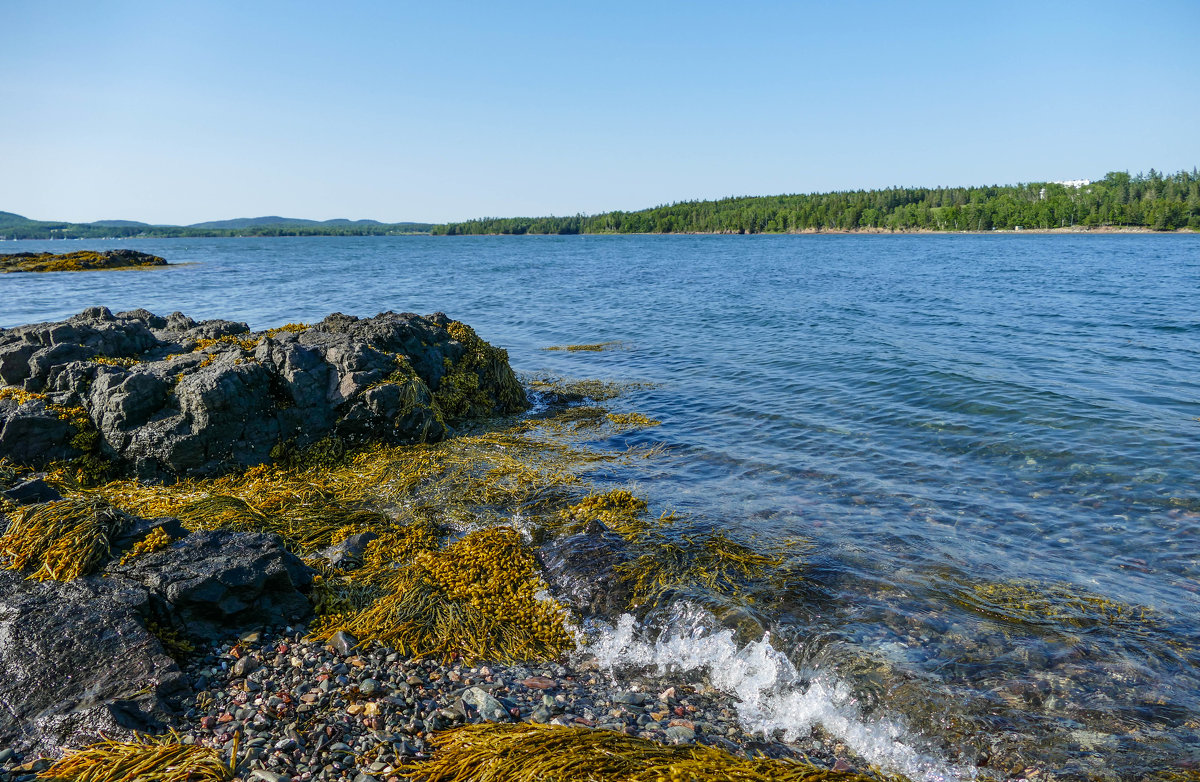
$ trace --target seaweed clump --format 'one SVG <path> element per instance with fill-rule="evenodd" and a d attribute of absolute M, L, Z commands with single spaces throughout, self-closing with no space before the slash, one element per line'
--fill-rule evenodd
<path fill-rule="evenodd" d="M 30 579 L 68 581 L 92 573 L 111 555 L 111 540 L 127 528 L 132 521 L 129 516 L 99 497 L 85 496 L 66 498 L 62 500 L 21 508 L 13 514 L 8 530 L 0 539 L 0 554 L 8 558 L 7 568 L 13 570 L 33 570 Z"/>
<path fill-rule="evenodd" d="M 875 778 L 850 771 L 833 771 L 803 762 L 762 758 L 742 758 L 717 748 L 699 745 L 666 746 L 613 731 L 524 723 L 468 725 L 434 734 L 430 739 L 436 748 L 431 760 L 407 763 L 400 771 L 416 782 L 622 782 L 817 782 L 865 782 Z"/>
<path fill-rule="evenodd" d="M 144 554 L 151 553 L 165 549 L 174 541 L 163 527 L 157 527 L 144 538 L 140 540 L 127 552 L 122 557 L 119 564 L 124 565 L 133 559 Z"/>
<path fill-rule="evenodd" d="M 1008 581 L 968 584 L 955 589 L 951 597 L 958 605 L 992 619 L 1023 625 L 1081 628 L 1143 623 L 1154 618 L 1151 609 L 1110 600 L 1065 583 L 1044 584 L 1028 579 L 1014 579 Z"/>
<path fill-rule="evenodd" d="M 495 408 L 504 414 L 518 413 L 526 407 L 525 393 L 508 363 L 507 350 L 493 346 L 481 339 L 471 327 L 459 321 L 451 320 L 445 326 L 451 337 L 463 346 L 464 352 L 457 362 L 446 359 L 446 372 L 433 395 L 435 402 L 445 419 L 450 422 L 489 415 Z M 494 397 L 486 388 L 497 388 Z"/>
<path fill-rule="evenodd" d="M 66 755 L 38 775 L 39 782 L 228 782 L 236 772 L 237 745 L 236 738 L 230 761 L 223 760 L 219 750 L 181 742 L 175 733 L 160 737 L 139 737 L 132 741 L 105 740 L 79 750 L 68 750 Z"/>
<path fill-rule="evenodd" d="M 615 348 L 623 344 L 621 341 L 609 341 L 598 343 L 561 345 L 546 347 L 542 350 L 549 351 L 588 352 L 601 352 Z"/>
<path fill-rule="evenodd" d="M 410 656 L 469 660 L 488 659 L 506 661 L 553 658 L 574 647 L 573 640 L 564 623 L 564 613 L 558 604 L 542 596 L 545 588 L 534 553 L 511 527 L 495 527 L 474 532 L 443 548 L 418 547 L 409 563 L 396 563 L 390 573 L 378 579 L 381 595 L 359 611 L 326 616 L 313 631 L 318 638 L 328 638 L 341 629 L 362 640 L 379 640 Z M 381 554 L 378 547 L 367 556 Z"/>

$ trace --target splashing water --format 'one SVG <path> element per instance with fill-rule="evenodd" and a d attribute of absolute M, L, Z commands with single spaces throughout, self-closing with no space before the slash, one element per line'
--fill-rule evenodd
<path fill-rule="evenodd" d="M 801 673 L 783 653 L 771 646 L 769 632 L 760 640 L 738 647 L 731 629 L 710 629 L 717 625 L 708 612 L 688 603 L 675 603 L 664 628 L 641 627 L 630 614 L 623 614 L 614 625 L 594 623 L 581 653 L 595 658 L 597 664 L 615 677 L 617 670 L 655 668 L 659 677 L 672 673 L 697 672 L 707 677 L 711 686 L 735 697 L 735 707 L 744 730 L 769 738 L 779 733 L 784 741 L 794 741 L 819 726 L 874 766 L 916 780 L 936 782 L 976 778 L 974 768 L 951 765 L 918 749 L 903 725 L 892 719 L 865 719 L 848 687 L 834 675 L 826 672 Z"/>

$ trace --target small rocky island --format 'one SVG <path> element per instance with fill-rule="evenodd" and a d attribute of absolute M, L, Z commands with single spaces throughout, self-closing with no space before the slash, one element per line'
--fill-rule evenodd
<path fill-rule="evenodd" d="M 91 271 L 157 267 L 170 265 L 162 257 L 126 249 L 104 251 L 79 251 L 63 254 L 45 253 L 28 253 L 0 254 L 0 273 L 22 272 Z"/>
<path fill-rule="evenodd" d="M 643 416 L 607 414 L 595 404 L 612 392 L 601 384 L 539 389 L 543 412 L 517 419 L 530 404 L 503 351 L 443 314 L 385 313 L 365 319 L 342 315 L 255 332 L 244 323 L 94 307 L 67 320 L 0 330 L 0 690 L 0 782 L 132 779 L 188 779 L 197 782 L 386 782 L 467 779 L 557 779 L 565 763 L 587 779 L 861 780 L 864 763 L 834 742 L 789 745 L 746 734 L 731 698 L 698 682 L 666 681 L 644 673 L 620 682 L 578 649 L 577 621 L 651 606 L 675 586 L 703 582 L 730 593 L 760 576 L 771 559 L 719 533 L 689 536 L 669 546 L 645 501 L 620 488 L 601 492 L 580 477 L 609 457 L 553 438 L 553 433 L 655 425 Z M 747 637 L 761 637 L 763 628 L 748 618 Z"/>

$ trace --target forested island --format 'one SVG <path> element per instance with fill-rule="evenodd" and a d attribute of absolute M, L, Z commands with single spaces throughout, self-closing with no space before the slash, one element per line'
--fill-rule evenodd
<path fill-rule="evenodd" d="M 1122 228 L 1158 231 L 1200 230 L 1200 169 L 1167 175 L 1151 169 L 1147 175 L 1112 171 L 1099 181 L 1039 182 L 1000 186 L 921 188 L 909 187 L 787 195 L 731 197 L 713 201 L 686 201 L 631 212 L 615 211 L 594 215 L 488 218 L 443 224 L 342 219 L 319 221 L 280 217 L 243 218 L 181 226 L 114 220 L 79 223 L 39 221 L 0 211 L 0 239 L 53 239 L 326 236 L 552 234 L 732 233 L 737 234 L 867 231 L 876 232 L 1028 230 Z"/>
<path fill-rule="evenodd" d="M 664 233 L 731 233 L 744 234 L 835 231 L 985 231 L 995 230 L 1126 227 L 1165 231 L 1187 228 L 1200 231 L 1200 170 L 1164 175 L 1152 169 L 1148 174 L 1108 173 L 1102 180 L 1065 183 L 1043 182 L 1004 186 L 937 188 L 895 188 L 810 194 L 727 198 L 715 201 L 689 201 L 631 212 L 617 211 L 588 216 L 520 218 L 487 218 L 434 226 L 430 232 L 441 235 L 497 234 Z"/>
<path fill-rule="evenodd" d="M 183 226 L 173 225 L 155 225 L 130 220 L 104 220 L 87 223 L 33 220 L 8 212 L 0 212 L 0 239 L 90 239 L 123 238 L 234 237 L 324 236 L 368 236 L 428 233 L 432 224 L 415 222 L 385 223 L 372 220 L 356 220 L 338 219 L 319 221 L 274 216 L 206 222 Z"/>

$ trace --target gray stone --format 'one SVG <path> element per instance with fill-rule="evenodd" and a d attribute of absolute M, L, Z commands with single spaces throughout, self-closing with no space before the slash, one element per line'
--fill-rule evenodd
<path fill-rule="evenodd" d="M 477 710 L 483 719 L 494 722 L 511 721 L 511 716 L 503 704 L 484 689 L 477 687 L 469 687 L 462 693 L 462 700 Z"/>
<path fill-rule="evenodd" d="M 284 774 L 273 772 L 263 769 L 255 769 L 250 776 L 252 780 L 260 780 L 260 782 L 291 782 L 291 776 Z"/>
<path fill-rule="evenodd" d="M 695 734 L 694 730 L 685 726 L 673 726 L 668 728 L 663 732 L 668 742 L 677 744 L 684 743 L 692 743 L 695 738 Z"/>
<path fill-rule="evenodd" d="M 256 670 L 260 667 L 260 662 L 253 656 L 247 655 L 238 659 L 234 664 L 231 671 L 234 676 L 238 678 L 243 678 Z"/>
<path fill-rule="evenodd" d="M 22 482 L 0 493 L 10 501 L 20 504 L 35 504 L 55 501 L 62 498 L 61 494 L 42 479 L 38 478 Z"/>
<path fill-rule="evenodd" d="M 330 637 L 327 645 L 333 648 L 335 652 L 344 657 L 349 656 L 357 646 L 358 642 L 355 637 L 344 631 L 338 631 Z"/>
<path fill-rule="evenodd" d="M 131 738 L 133 731 L 161 732 L 169 712 L 169 699 L 180 694 L 185 684 L 183 673 L 143 625 L 140 616 L 148 608 L 149 596 L 143 591 L 92 577 L 67 583 L 27 581 L 22 574 L 0 570 L 0 668 L 6 672 L 0 683 L 0 743 L 29 755 L 59 756 L 64 747 L 80 747 L 99 740 L 102 733 Z"/>

